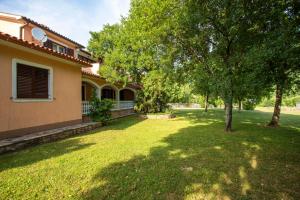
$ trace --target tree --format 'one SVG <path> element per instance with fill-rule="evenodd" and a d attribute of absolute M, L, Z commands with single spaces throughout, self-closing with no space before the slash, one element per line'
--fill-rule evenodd
<path fill-rule="evenodd" d="M 124 84 L 131 82 L 137 83 L 143 85 L 143 89 L 138 92 L 137 110 L 144 112 L 162 112 L 166 110 L 168 102 L 175 98 L 176 82 L 176 78 L 170 78 L 173 71 L 163 70 L 164 66 L 168 64 L 169 54 L 165 54 L 165 47 L 162 45 L 150 45 L 149 41 L 155 40 L 156 36 L 140 30 L 143 29 L 143 24 L 135 12 L 137 10 L 133 8 L 131 14 L 128 19 L 123 19 L 120 25 L 106 25 L 100 33 L 94 32 L 91 33 L 92 38 L 89 42 L 89 49 L 95 55 L 103 58 L 104 62 L 100 69 L 100 74 L 111 82 L 121 82 Z M 134 1 L 132 2 L 133 7 L 140 6 Z"/>
<path fill-rule="evenodd" d="M 143 86 L 143 90 L 139 91 L 137 103 L 136 108 L 137 111 L 145 113 L 149 113 L 166 112 L 169 108 L 168 102 L 172 102 L 178 98 L 177 94 L 176 94 L 180 89 L 173 81 L 168 78 L 165 74 L 158 70 L 154 70 L 150 72 L 149 72 L 146 77 L 143 78 L 142 82 Z"/>
<path fill-rule="evenodd" d="M 257 54 L 258 50 L 254 48 L 249 50 L 245 53 L 241 62 L 241 67 L 236 71 L 234 91 L 234 98 L 238 105 L 239 112 L 242 108 L 242 102 L 244 102 L 246 106 L 245 108 L 249 108 L 254 109 L 256 105 L 260 102 L 263 97 L 267 96 L 272 89 L 272 84 L 270 80 L 269 75 L 265 69 L 263 65 L 258 62 L 260 55 Z"/>
<path fill-rule="evenodd" d="M 295 1 L 277 1 L 272 4 L 271 23 L 267 35 L 265 46 L 269 59 L 267 59 L 269 69 L 276 87 L 276 91 L 275 100 L 274 110 L 271 121 L 268 125 L 275 127 L 279 125 L 280 113 L 280 106 L 281 108 L 283 94 L 289 92 L 293 85 L 300 84 L 299 80 L 300 72 L 300 56 L 300 38 L 299 40 L 300 32 L 299 28 L 300 12 L 300 6 L 299 2 Z"/>
<path fill-rule="evenodd" d="M 199 94 L 203 96 L 204 96 L 204 108 L 205 112 L 207 112 L 210 98 L 212 99 L 216 96 L 218 96 L 218 90 L 215 86 L 216 76 L 215 78 L 215 73 L 213 70 L 213 63 L 209 63 L 206 59 L 205 64 L 206 66 L 204 67 L 200 64 L 196 65 L 195 73 L 192 74 L 194 74 L 193 78 L 194 84 L 194 89 L 195 93 Z"/>
<path fill-rule="evenodd" d="M 249 78 L 247 70 L 242 70 L 244 66 L 242 62 L 247 50 L 255 40 L 259 30 L 255 29 L 256 20 L 257 20 L 253 13 L 256 15 L 260 15 L 260 8 L 264 8 L 267 6 L 258 2 L 239 1 L 221 0 L 212 0 L 208 1 L 188 1 L 186 4 L 186 11 L 181 24 L 185 27 L 184 29 L 185 37 L 197 37 L 209 43 L 210 47 L 210 53 L 206 54 L 204 50 L 199 50 L 197 54 L 201 63 L 207 54 L 214 62 L 213 70 L 216 75 L 215 85 L 226 106 L 226 111 L 225 130 L 229 132 L 232 128 L 232 107 L 235 94 L 247 92 L 249 91 L 240 88 L 248 88 L 252 87 L 252 84 L 246 84 L 250 81 L 241 82 L 237 76 L 241 76 L 247 79 Z M 195 51 L 198 49 L 194 47 Z M 197 44 L 201 44 L 201 41 Z"/>
<path fill-rule="evenodd" d="M 294 86 L 300 84 L 299 80 L 300 72 L 300 37 L 299 21 L 300 19 L 300 5 L 298 1 L 288 0 L 289 1 L 278 0 L 276 1 L 268 1 L 268 11 L 262 13 L 260 22 L 261 38 L 259 43 L 252 47 L 252 51 L 255 55 L 250 62 L 256 62 L 256 64 L 260 65 L 264 72 L 261 72 L 273 87 L 275 84 L 275 98 L 274 111 L 269 126 L 275 127 L 279 125 L 280 113 L 280 109 L 281 107 L 283 94 L 289 94 Z"/>
<path fill-rule="evenodd" d="M 92 52 L 94 57 L 98 58 L 102 58 L 111 53 L 114 49 L 117 43 L 120 30 L 120 26 L 119 24 L 115 24 L 111 25 L 107 24 L 103 26 L 103 30 L 100 32 L 90 32 L 91 38 L 88 45 L 88 50 Z"/>

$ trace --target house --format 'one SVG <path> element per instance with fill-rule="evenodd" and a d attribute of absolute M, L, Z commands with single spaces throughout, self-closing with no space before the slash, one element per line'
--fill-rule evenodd
<path fill-rule="evenodd" d="M 117 117 L 132 114 L 133 110 L 136 89 L 136 85 L 129 85 L 125 87 L 121 84 L 114 85 L 109 83 L 103 78 L 99 76 L 96 72 L 99 68 L 99 64 L 93 59 L 91 54 L 84 49 L 84 46 L 52 30 L 48 27 L 23 16 L 4 13 L 0 13 L 0 121 L 0 139 L 23 135 L 29 133 L 81 123 L 89 111 L 89 101 L 94 90 L 100 99 L 108 98 L 114 100 L 114 108 L 112 112 L 113 117 Z M 32 29 L 36 27 L 44 31 L 47 36 L 47 41 L 43 42 L 36 40 L 32 34 Z"/>

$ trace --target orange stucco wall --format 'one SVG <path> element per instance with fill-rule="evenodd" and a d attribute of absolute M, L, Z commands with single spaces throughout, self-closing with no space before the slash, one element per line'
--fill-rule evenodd
<path fill-rule="evenodd" d="M 70 65 L 65 63 L 12 48 L 0 45 L 0 133 L 13 130 L 63 122 L 81 119 L 81 70 L 79 66 Z M 20 59 L 52 67 L 53 71 L 53 94 L 54 100 L 50 102 L 15 102 L 9 98 L 12 96 L 12 59 L 15 58 Z"/>

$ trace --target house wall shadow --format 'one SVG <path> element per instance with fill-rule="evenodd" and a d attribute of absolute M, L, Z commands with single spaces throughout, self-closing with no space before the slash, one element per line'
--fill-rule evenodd
<path fill-rule="evenodd" d="M 225 113 L 223 109 L 209 109 L 207 113 L 202 110 L 192 110 L 186 109 L 184 110 L 176 110 L 176 114 L 180 119 L 187 120 L 191 121 L 192 123 L 207 122 L 223 122 L 224 126 Z M 239 130 L 241 123 L 246 123 L 258 125 L 262 126 L 266 126 L 270 121 L 272 116 L 272 112 L 266 112 L 254 110 L 255 111 L 244 111 L 246 110 L 241 111 L 233 110 L 233 130 Z M 300 115 L 281 113 L 280 122 L 280 126 L 283 126 L 285 128 L 300 130 Z M 272 129 L 275 131 L 277 129 Z M 241 127 L 244 128 L 246 127 Z"/>
<path fill-rule="evenodd" d="M 82 143 L 80 140 L 81 137 L 92 134 L 99 133 L 99 131 L 112 130 L 124 130 L 144 120 L 135 116 L 129 116 L 127 117 L 121 118 L 110 121 L 108 125 L 88 132 L 83 134 L 78 135 L 74 135 L 73 137 L 66 139 L 36 146 L 30 147 L 26 149 L 19 151 L 2 155 L 0 157 L 0 172 L 5 170 L 28 165 L 44 160 L 62 155 L 83 149 L 91 146 L 97 143 Z"/>
<path fill-rule="evenodd" d="M 136 115 L 127 116 L 120 118 L 114 119 L 110 121 L 109 120 L 108 126 L 104 127 L 104 129 L 115 130 L 124 130 L 132 126 L 144 121 L 145 119 L 139 117 L 137 113 Z"/>

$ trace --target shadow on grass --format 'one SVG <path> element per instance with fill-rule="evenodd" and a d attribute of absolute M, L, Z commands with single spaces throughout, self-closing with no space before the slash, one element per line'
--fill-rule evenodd
<path fill-rule="evenodd" d="M 5 170 L 28 165 L 44 160 L 55 157 L 65 154 L 83 149 L 95 144 L 96 143 L 81 143 L 79 138 L 74 138 L 72 139 L 64 140 L 56 142 L 45 144 L 44 144 L 16 152 L 12 153 L 5 154 L 0 157 L 0 172 Z"/>
<path fill-rule="evenodd" d="M 112 164 L 101 170 L 93 179 L 94 188 L 90 189 L 82 194 L 81 199 L 180 199 L 222 199 L 226 200 L 233 199 L 300 199 L 299 171 L 300 149 L 299 150 L 300 138 L 299 131 L 282 127 L 279 134 L 274 134 L 273 130 L 255 125 L 256 119 L 252 116 L 246 116 L 248 124 L 236 122 L 237 130 L 243 127 L 243 131 L 236 131 L 231 134 L 224 134 L 222 127 L 223 125 L 221 112 L 211 111 L 207 113 L 195 111 L 186 111 L 177 113 L 178 118 L 174 120 L 190 119 L 192 125 L 177 132 L 163 139 L 164 145 L 153 147 L 147 156 L 142 155 L 134 157 L 127 161 Z M 237 117 L 237 121 L 245 120 Z"/>
<path fill-rule="evenodd" d="M 177 110 L 176 115 L 181 119 L 187 119 L 194 123 L 205 122 L 209 121 L 210 122 L 221 122 L 225 128 L 224 118 L 225 120 L 225 113 L 223 109 L 211 109 L 206 112 L 202 110 L 190 110 L 186 109 L 184 110 Z M 244 111 L 246 110 L 241 111 L 233 110 L 233 130 L 238 130 L 241 123 L 246 123 L 258 125 L 262 126 L 266 126 L 270 121 L 273 114 L 269 112 L 257 111 Z M 286 114 L 282 113 L 280 120 L 280 126 L 291 129 L 295 129 L 300 130 L 300 115 L 290 114 Z M 275 130 L 277 129 L 272 129 Z"/>
<path fill-rule="evenodd" d="M 9 169 L 29 165 L 35 163 L 39 161 L 44 160 L 55 157 L 75 151 L 77 151 L 91 146 L 96 143 L 81 143 L 80 138 L 85 136 L 97 133 L 104 130 L 123 130 L 144 120 L 138 118 L 134 116 L 130 116 L 128 117 L 121 118 L 110 121 L 108 125 L 92 131 L 79 135 L 75 135 L 71 138 L 40 145 L 27 148 L 23 150 L 12 153 L 5 154 L 0 156 L 0 172 Z"/>
<path fill-rule="evenodd" d="M 115 130 L 124 130 L 143 121 L 145 120 L 145 119 L 138 117 L 137 113 L 136 115 L 127 116 L 111 120 L 108 124 L 108 126 L 105 126 L 104 129 Z"/>

